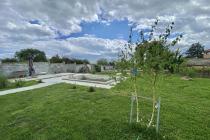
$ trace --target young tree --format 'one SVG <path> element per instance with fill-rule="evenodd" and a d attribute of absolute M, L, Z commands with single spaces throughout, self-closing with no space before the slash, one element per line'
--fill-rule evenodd
<path fill-rule="evenodd" d="M 166 69 L 168 69 L 174 66 L 174 62 L 175 63 L 179 61 L 174 61 L 174 59 L 181 59 L 181 55 L 178 55 L 178 51 L 177 49 L 177 54 L 171 51 L 170 47 L 175 45 L 182 38 L 181 34 L 177 36 L 174 40 L 170 42 L 168 41 L 172 31 L 174 24 L 174 22 L 170 23 L 166 28 L 164 33 L 159 35 L 159 37 L 157 37 L 153 36 L 159 21 L 157 20 L 156 20 L 149 34 L 149 36 L 144 35 L 143 31 L 140 32 L 140 40 L 137 42 L 132 43 L 132 29 L 131 27 L 131 32 L 129 36 L 129 40 L 128 43 L 122 51 L 120 57 L 121 62 L 123 65 L 123 69 L 125 69 L 125 67 L 132 69 L 136 69 L 138 68 L 142 69 L 144 73 L 148 73 L 152 77 L 151 81 L 153 98 L 153 105 L 151 118 L 149 122 L 148 127 L 152 124 L 154 117 L 155 108 L 156 100 L 156 85 L 158 74 L 162 71 Z M 134 95 L 136 99 L 137 113 L 137 123 L 139 119 L 138 116 L 138 97 L 136 86 L 136 77 L 134 77 Z"/>
<path fill-rule="evenodd" d="M 188 58 L 202 58 L 203 56 L 204 50 L 204 46 L 198 42 L 199 43 L 196 43 L 192 44 L 190 48 L 188 49 L 186 53 Z"/>
<path fill-rule="evenodd" d="M 34 49 L 31 48 L 27 49 L 23 49 L 15 53 L 15 57 L 20 61 L 28 61 L 29 56 L 33 55 L 34 57 L 34 62 L 46 62 L 47 60 L 46 56 L 44 52 L 37 49 Z"/>

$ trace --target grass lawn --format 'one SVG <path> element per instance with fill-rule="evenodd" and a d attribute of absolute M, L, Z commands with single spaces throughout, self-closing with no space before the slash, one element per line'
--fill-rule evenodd
<path fill-rule="evenodd" d="M 111 139 L 129 139 L 127 140 L 137 139 L 137 135 L 141 139 L 155 139 L 154 129 L 145 129 L 145 124 L 147 124 L 152 111 L 151 104 L 143 100 L 139 100 L 140 108 L 141 123 L 137 125 L 128 125 L 128 120 L 130 105 L 130 99 L 128 96 L 132 91 L 132 85 L 130 79 L 118 85 L 114 88 L 110 90 L 102 89 L 96 89 L 96 92 L 87 92 L 88 88 L 86 87 L 79 86 L 75 89 L 72 89 L 72 85 L 64 84 L 60 84 L 30 91 L 14 94 L 0 96 L 0 139 L 4 140 L 11 139 L 18 139 L 22 140 L 37 139 L 41 140 L 64 139 L 78 140 L 87 139 L 93 140 L 104 139 L 110 140 Z M 205 140 L 210 139 L 210 80 L 198 78 L 188 81 L 181 80 L 179 76 L 173 76 L 160 76 L 157 88 L 157 93 L 161 98 L 161 111 L 160 134 L 159 139 L 198 140 Z M 151 97 L 151 87 L 148 81 L 149 77 L 140 77 L 138 80 L 138 87 L 139 95 Z"/>
<path fill-rule="evenodd" d="M 19 87 L 24 87 L 31 86 L 39 83 L 38 82 L 38 81 L 33 80 L 31 81 L 20 81 L 22 85 Z M 8 90 L 11 89 L 18 88 L 16 83 L 14 82 L 9 82 L 8 86 L 5 88 L 0 89 L 0 91 Z"/>

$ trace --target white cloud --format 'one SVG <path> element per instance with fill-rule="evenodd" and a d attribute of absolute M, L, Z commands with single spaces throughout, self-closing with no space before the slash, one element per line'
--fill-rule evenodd
<path fill-rule="evenodd" d="M 30 44 L 23 42 L 17 42 L 16 44 L 6 43 L 2 44 L 1 49 L 1 51 L 4 53 L 0 53 L 0 57 L 11 57 L 13 56 L 15 51 L 19 51 L 20 49 L 29 48 L 36 48 L 45 52 L 46 52 L 47 56 L 50 57 L 55 55 L 58 54 L 62 56 L 75 57 L 73 58 L 87 59 L 87 58 L 94 62 L 95 61 L 100 58 L 115 59 L 117 58 L 117 55 L 120 47 L 122 47 L 126 42 L 123 40 L 114 39 L 116 40 L 105 39 L 92 37 L 79 37 L 77 38 L 70 38 L 67 40 L 55 40 L 37 41 L 33 42 Z M 9 51 L 7 46 L 11 46 Z"/>
<path fill-rule="evenodd" d="M 100 57 L 114 57 L 117 51 L 117 48 L 125 41 L 121 40 L 111 40 L 98 38 L 93 35 L 87 35 L 83 37 L 75 38 L 71 38 L 67 40 L 55 40 L 56 32 L 59 31 L 63 34 L 69 34 L 82 31 L 80 24 L 83 21 L 90 22 L 95 21 L 99 21 L 108 25 L 110 25 L 110 21 L 116 19 L 121 20 L 126 18 L 131 23 L 137 23 L 136 31 L 145 28 L 149 28 L 156 18 L 157 16 L 161 21 L 160 25 L 163 26 L 167 25 L 171 21 L 175 21 L 175 26 L 174 31 L 184 33 L 184 37 L 179 46 L 185 48 L 191 44 L 198 41 L 210 48 L 210 11 L 209 0 L 153 0 L 134 0 L 130 1 L 126 0 L 114 0 L 110 1 L 102 0 L 25 0 L 1 0 L 0 7 L 0 57 L 11 56 L 12 53 L 22 48 L 32 47 L 41 49 L 46 51 L 49 56 L 58 53 L 62 55 L 71 55 L 93 59 Z M 29 20 L 39 20 L 40 24 L 30 24 Z M 103 15 L 103 19 L 100 19 L 99 15 Z"/>

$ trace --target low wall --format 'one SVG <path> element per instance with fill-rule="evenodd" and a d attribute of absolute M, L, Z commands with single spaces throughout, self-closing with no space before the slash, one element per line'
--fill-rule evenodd
<path fill-rule="evenodd" d="M 210 59 L 206 59 L 196 58 L 198 59 L 195 58 L 193 59 L 188 59 L 187 62 L 187 66 L 208 66 L 209 68 L 210 64 Z"/>
<path fill-rule="evenodd" d="M 71 64 L 57 63 L 39 62 L 34 62 L 34 67 L 36 75 L 37 74 L 42 74 L 47 73 L 51 74 L 56 73 L 65 73 L 67 72 L 76 73 L 80 72 L 81 68 L 85 67 L 87 66 L 91 72 L 93 70 L 92 67 L 93 69 L 92 65 L 89 65 L 89 64 L 85 66 L 84 64 Z M 8 63 L 4 64 L 0 64 L 0 74 L 1 74 L 8 77 L 18 77 L 17 72 L 25 72 L 26 75 L 28 75 L 28 64 L 26 63 Z"/>

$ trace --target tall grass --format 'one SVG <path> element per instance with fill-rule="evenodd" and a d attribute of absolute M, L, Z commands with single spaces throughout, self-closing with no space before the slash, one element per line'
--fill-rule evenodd
<path fill-rule="evenodd" d="M 7 87 L 9 83 L 6 77 L 2 75 L 0 75 L 0 89 L 6 88 Z"/>

